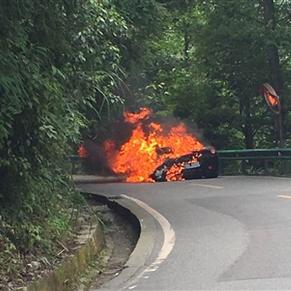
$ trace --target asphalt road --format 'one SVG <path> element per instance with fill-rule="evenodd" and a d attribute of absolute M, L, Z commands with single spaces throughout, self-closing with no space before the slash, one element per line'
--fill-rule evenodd
<path fill-rule="evenodd" d="M 104 184 L 85 184 L 82 188 L 95 193 L 109 195 L 116 195 L 125 194 L 144 202 L 168 220 L 174 230 L 176 238 L 174 246 L 167 258 L 156 268 L 147 273 L 130 279 L 131 283 L 120 287 L 132 290 L 275 290 L 291 290 L 291 179 L 268 177 L 222 177 L 215 179 L 206 179 L 177 182 L 146 184 L 128 184 L 124 183 Z M 163 240 L 163 231 L 157 222 L 154 234 L 156 238 L 155 247 L 149 260 L 153 261 L 158 254 Z"/>

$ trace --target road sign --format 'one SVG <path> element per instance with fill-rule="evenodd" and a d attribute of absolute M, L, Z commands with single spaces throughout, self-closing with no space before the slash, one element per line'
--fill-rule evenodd
<path fill-rule="evenodd" d="M 269 107 L 274 113 L 279 114 L 280 114 L 281 110 L 280 98 L 279 97 L 273 87 L 267 83 L 264 83 L 261 88 L 262 92 L 263 95 Z"/>
<path fill-rule="evenodd" d="M 261 87 L 261 91 L 270 109 L 276 114 L 275 121 L 275 126 L 277 129 L 277 142 L 279 147 L 283 147 L 283 138 L 282 119 L 282 115 L 281 104 L 280 99 L 275 90 L 270 84 L 266 83 L 263 83 Z"/>

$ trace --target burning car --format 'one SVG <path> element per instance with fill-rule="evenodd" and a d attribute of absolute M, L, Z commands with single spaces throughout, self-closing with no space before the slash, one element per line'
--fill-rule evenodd
<path fill-rule="evenodd" d="M 189 179 L 197 177 L 217 177 L 218 169 L 218 162 L 216 153 L 213 148 L 207 148 L 196 136 L 182 121 L 176 120 L 167 121 L 163 119 L 156 118 L 152 110 L 148 108 L 144 107 L 135 112 L 124 111 L 123 116 L 123 120 L 116 125 L 117 130 L 116 134 L 112 134 L 111 139 L 105 139 L 101 145 L 102 158 L 106 159 L 106 164 L 107 168 L 117 175 L 125 176 L 126 182 L 144 182 L 167 181 L 173 181 Z"/>
<path fill-rule="evenodd" d="M 214 148 L 202 148 L 204 149 L 192 151 L 191 153 L 183 155 L 177 158 L 171 158 L 167 159 L 164 163 L 157 167 L 154 171 L 150 176 L 153 180 L 157 182 L 178 180 L 198 178 L 214 178 L 218 176 L 218 157 L 216 152 Z"/>

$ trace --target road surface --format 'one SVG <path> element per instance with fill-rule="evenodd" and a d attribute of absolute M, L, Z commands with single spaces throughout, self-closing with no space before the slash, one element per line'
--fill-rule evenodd
<path fill-rule="evenodd" d="M 172 246 L 168 246 L 168 252 L 156 268 L 149 269 L 150 264 L 158 258 L 166 234 L 161 223 L 157 221 L 154 232 L 155 242 L 152 253 L 147 263 L 134 278 L 128 278 L 128 282 L 119 288 L 126 290 L 262 290 L 291 290 L 291 179 L 270 177 L 221 177 L 216 179 L 202 179 L 177 182 L 146 184 L 129 184 L 125 183 L 103 184 L 86 184 L 81 187 L 88 191 L 109 196 L 125 194 L 130 197 L 137 199 L 155 211 L 169 223 L 175 235 L 175 240 Z"/>

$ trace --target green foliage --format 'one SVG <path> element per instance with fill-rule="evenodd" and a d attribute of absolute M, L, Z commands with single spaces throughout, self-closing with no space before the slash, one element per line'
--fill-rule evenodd
<path fill-rule="evenodd" d="M 50 238 L 55 240 L 71 230 L 72 219 L 68 209 L 77 203 L 81 203 L 79 196 L 73 192 L 68 176 L 67 157 L 73 144 L 77 143 L 82 132 L 83 138 L 96 136 L 96 131 L 106 132 L 108 124 L 117 119 L 124 106 L 150 106 L 161 116 L 174 115 L 203 130 L 203 135 L 208 142 L 219 148 L 270 147 L 276 145 L 273 115 L 268 110 L 257 88 L 264 82 L 275 82 L 270 50 L 278 53 L 277 68 L 283 76 L 282 96 L 286 137 L 290 133 L 291 123 L 290 106 L 291 76 L 290 47 L 290 1 L 274 1 L 276 25 L 267 19 L 262 7 L 265 1 L 212 0 L 208 1 L 129 0 L 73 1 L 59 0 L 42 2 L 34 0 L 3 0 L 0 5 L 0 201 L 0 243 L 7 252 L 37 248 L 50 249 Z"/>
<path fill-rule="evenodd" d="M 67 176 L 68 170 L 67 159 L 70 152 L 70 144 L 76 143 L 80 137 L 80 130 L 103 119 L 108 117 L 112 108 L 120 106 L 123 100 L 115 90 L 123 75 L 120 65 L 121 59 L 121 40 L 127 38 L 127 25 L 110 1 L 69 1 L 62 0 L 42 2 L 34 0 L 3 0 L 0 5 L 0 157 L 0 164 L 0 213 L 3 223 L 0 232 L 1 236 L 0 243 L 6 239 L 22 253 L 36 248 L 49 249 L 51 242 L 70 230 L 72 222 L 68 210 L 78 199 Z"/>
<path fill-rule="evenodd" d="M 204 136 L 207 141 L 219 148 L 272 147 L 276 145 L 276 129 L 274 125 L 274 116 L 268 109 L 259 91 L 260 85 L 265 82 L 269 82 L 276 88 L 276 77 L 270 61 L 270 45 L 279 52 L 279 65 L 284 77 L 285 85 L 280 96 L 284 106 L 284 123 L 287 138 L 290 130 L 289 109 L 291 101 L 287 97 L 290 93 L 290 66 L 288 62 L 290 50 L 290 32 L 287 14 L 290 13 L 290 1 L 274 1 L 276 24 L 275 29 L 271 30 L 265 19 L 263 7 L 264 1 L 229 1 L 213 0 L 211 1 L 163 1 L 164 5 L 169 8 L 166 21 L 162 27 L 163 31 L 159 38 L 147 40 L 145 47 L 144 65 L 139 69 L 144 80 L 137 91 L 139 95 L 139 103 L 145 102 L 164 114 L 171 113 L 203 129 Z"/>
<path fill-rule="evenodd" d="M 72 63 L 68 64 L 75 70 L 69 72 L 71 73 L 68 82 L 69 91 L 73 98 L 79 102 L 81 112 L 84 113 L 89 121 L 89 129 L 96 129 L 96 125 L 102 117 L 110 117 L 110 111 L 114 107 L 123 103 L 122 98 L 115 92 L 115 88 L 119 85 L 123 72 L 119 65 L 121 56 L 120 51 L 121 47 L 119 43 L 123 40 L 127 38 L 127 26 L 125 22 L 115 9 L 105 0 L 103 5 L 95 1 L 86 1 L 77 13 L 73 15 L 72 24 L 75 28 L 76 33 L 72 36 L 73 50 Z M 80 18 L 80 13 L 84 18 Z"/>

